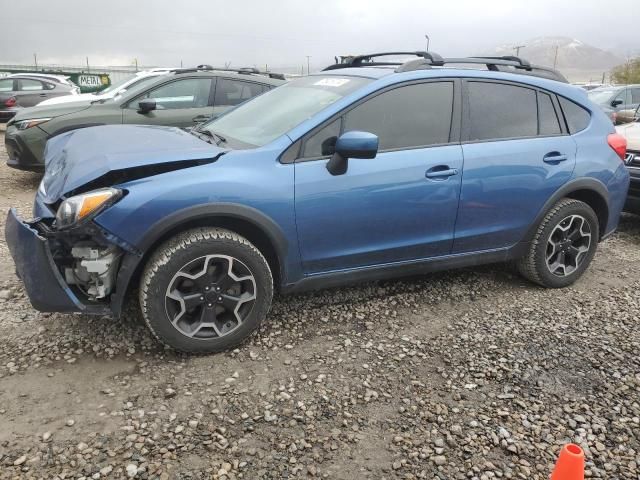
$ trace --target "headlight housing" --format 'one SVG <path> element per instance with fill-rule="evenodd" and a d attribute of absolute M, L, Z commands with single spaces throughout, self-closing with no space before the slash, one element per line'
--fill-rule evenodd
<path fill-rule="evenodd" d="M 103 188 L 68 198 L 61 203 L 57 211 L 56 218 L 56 229 L 63 229 L 70 228 L 90 219 L 106 208 L 114 203 L 122 197 L 122 191 L 114 188 Z"/>
<path fill-rule="evenodd" d="M 39 125 L 48 121 L 52 119 L 50 118 L 36 118 L 34 119 L 30 119 L 18 121 L 14 123 L 15 127 L 19 130 L 24 130 Z"/>

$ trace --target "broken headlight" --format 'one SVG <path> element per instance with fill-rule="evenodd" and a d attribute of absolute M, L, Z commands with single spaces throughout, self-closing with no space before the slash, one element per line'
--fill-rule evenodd
<path fill-rule="evenodd" d="M 122 197 L 122 191 L 114 188 L 103 188 L 68 198 L 61 203 L 57 211 L 56 218 L 56 228 L 61 229 L 69 228 L 89 219 L 96 215 Z"/>

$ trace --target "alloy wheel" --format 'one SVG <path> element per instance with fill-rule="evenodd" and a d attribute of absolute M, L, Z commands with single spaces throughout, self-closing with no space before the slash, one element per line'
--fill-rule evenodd
<path fill-rule="evenodd" d="M 173 276 L 166 290 L 165 303 L 165 311 L 173 326 L 184 335 L 191 338 L 204 340 L 226 336 L 238 328 L 251 312 L 256 299 L 256 283 L 253 274 L 245 264 L 236 258 L 225 255 L 207 255 L 196 259 L 186 264 Z"/>
<path fill-rule="evenodd" d="M 546 252 L 546 263 L 547 267 L 552 274 L 563 277 L 573 274 L 580 266 L 587 255 L 591 246 L 592 237 L 590 225 L 586 219 L 580 215 L 570 215 L 557 224 L 549 237 Z"/>

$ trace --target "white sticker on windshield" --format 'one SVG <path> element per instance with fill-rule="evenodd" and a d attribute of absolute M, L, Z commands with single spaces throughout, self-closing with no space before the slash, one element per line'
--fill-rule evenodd
<path fill-rule="evenodd" d="M 339 78 L 324 78 L 314 83 L 314 85 L 333 87 L 339 87 L 344 85 L 350 81 L 349 79 Z"/>

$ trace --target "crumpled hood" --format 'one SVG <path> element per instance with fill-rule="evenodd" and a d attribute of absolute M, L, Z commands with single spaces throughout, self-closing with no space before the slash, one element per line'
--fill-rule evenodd
<path fill-rule="evenodd" d="M 106 125 L 75 130 L 54 137 L 47 142 L 44 156 L 45 160 L 45 172 L 40 191 L 45 202 L 49 204 L 56 202 L 61 196 L 108 175 L 120 182 L 136 178 L 141 178 L 174 169 L 184 168 L 204 163 L 211 163 L 227 151 L 204 141 L 189 133 L 177 128 L 169 127 L 150 126 Z"/>

